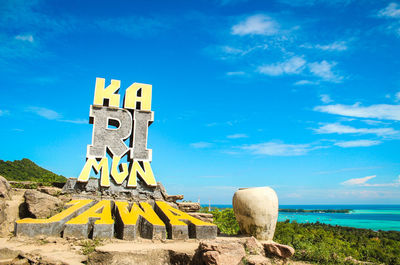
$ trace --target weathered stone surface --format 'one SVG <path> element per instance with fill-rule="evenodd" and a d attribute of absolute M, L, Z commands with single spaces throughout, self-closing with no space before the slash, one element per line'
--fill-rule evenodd
<path fill-rule="evenodd" d="M 0 176 L 0 198 L 7 199 L 11 199 L 11 193 L 10 195 L 11 187 L 9 183 L 4 177 Z"/>
<path fill-rule="evenodd" d="M 161 187 L 158 185 L 155 187 L 148 186 L 142 181 L 138 178 L 137 188 L 127 187 L 127 179 L 123 181 L 121 185 L 116 184 L 112 177 L 110 180 L 110 187 L 100 187 L 100 179 L 96 178 L 89 178 L 88 182 L 78 182 L 76 178 L 69 178 L 63 188 L 62 191 L 63 194 L 69 194 L 76 195 L 83 198 L 92 198 L 100 196 L 103 198 L 123 200 L 133 201 L 134 202 L 145 201 L 160 200 L 165 201 L 164 197 L 161 191 Z"/>
<path fill-rule="evenodd" d="M 56 187 L 39 187 L 38 190 L 39 191 L 46 194 L 53 196 L 57 196 L 60 195 L 61 191 L 61 189 Z"/>
<path fill-rule="evenodd" d="M 193 240 L 183 242 L 183 241 L 168 242 L 164 243 L 155 241 L 145 240 L 141 240 L 137 242 L 131 241 L 118 241 L 118 243 L 110 243 L 103 246 L 96 247 L 96 251 L 89 255 L 89 258 L 87 264 L 122 265 L 127 265 L 131 264 L 140 265 L 165 265 L 172 264 L 177 265 L 179 264 L 186 265 L 190 264 L 195 265 L 204 263 L 199 263 L 193 262 L 193 257 L 197 248 L 199 243 Z"/>
<path fill-rule="evenodd" d="M 189 237 L 191 238 L 204 239 L 212 239 L 216 238 L 218 229 L 216 225 L 195 225 L 191 223 L 188 226 L 189 233 Z"/>
<path fill-rule="evenodd" d="M 178 204 L 178 207 L 181 211 L 186 212 L 195 212 L 201 209 L 200 203 L 186 202 L 180 202 L 176 204 Z"/>
<path fill-rule="evenodd" d="M 155 239 L 164 240 L 166 237 L 166 229 L 165 225 L 152 224 L 142 216 L 140 214 L 139 217 L 136 221 L 136 224 L 129 223 L 125 224 L 121 216 L 120 209 L 116 209 L 115 211 L 116 233 L 117 237 L 126 240 L 133 240 L 140 236 L 140 237 L 150 239 Z"/>
<path fill-rule="evenodd" d="M 65 228 L 63 233 L 63 237 L 66 238 L 88 238 L 90 231 L 91 226 L 90 223 L 86 223 L 88 224 L 65 224 Z"/>
<path fill-rule="evenodd" d="M 251 256 L 247 256 L 246 259 L 248 265 L 271 265 L 273 264 L 270 259 L 267 258 L 261 255 L 249 255 Z"/>
<path fill-rule="evenodd" d="M 186 239 L 190 238 L 205 239 L 214 239 L 217 235 L 217 225 L 198 224 L 196 225 L 189 220 L 181 219 L 187 225 L 176 224 L 172 225 L 170 219 L 164 211 L 160 207 L 158 203 L 157 203 L 154 210 L 163 222 L 165 223 L 169 239 Z M 180 212 L 183 214 L 185 213 Z"/>
<path fill-rule="evenodd" d="M 6 203 L 4 199 L 0 199 L 0 225 L 4 224 L 3 223 L 6 219 Z"/>
<path fill-rule="evenodd" d="M 48 218 L 63 205 L 63 202 L 59 199 L 53 196 L 40 192 L 36 190 L 27 190 L 24 195 L 27 214 L 27 217 L 40 218 Z"/>
<path fill-rule="evenodd" d="M 19 221 L 15 223 L 15 234 L 18 236 L 25 236 L 34 237 L 40 235 L 52 236 L 56 237 L 60 237 L 65 227 L 65 223 L 71 219 L 79 215 L 92 206 L 96 202 L 92 202 L 88 204 L 77 210 L 60 221 L 48 223 L 44 222 L 45 223 L 24 223 Z"/>
<path fill-rule="evenodd" d="M 289 246 L 273 242 L 265 242 L 267 243 L 263 243 L 264 249 L 266 253 L 267 254 L 271 254 L 281 258 L 288 258 L 294 255 L 295 251 L 294 248 Z"/>
<path fill-rule="evenodd" d="M 173 202 L 174 203 L 178 200 L 182 200 L 184 197 L 184 195 L 168 195 L 165 188 L 162 184 L 163 183 L 157 182 L 157 185 L 160 189 L 160 191 L 165 201 L 169 202 Z"/>
<path fill-rule="evenodd" d="M 112 238 L 114 235 L 114 224 L 94 224 L 93 227 L 93 238 Z"/>
<path fill-rule="evenodd" d="M 24 191 L 21 190 L 11 191 L 11 200 L 0 199 L 0 238 L 1 236 L 5 237 L 10 235 L 14 230 L 14 225 L 15 221 L 19 219 L 20 206 L 24 201 L 23 195 Z"/>
<path fill-rule="evenodd" d="M 188 214 L 191 216 L 201 220 L 205 222 L 212 223 L 213 223 L 213 214 L 209 213 L 207 213 L 189 212 Z"/>
<path fill-rule="evenodd" d="M 206 264 L 224 265 L 228 265 L 239 264 L 246 255 L 243 245 L 239 243 L 235 242 L 224 242 L 220 243 L 212 242 L 201 242 L 199 245 L 198 251 L 200 254 L 202 261 Z"/>
<path fill-rule="evenodd" d="M 236 191 L 233 197 L 233 208 L 235 215 L 240 227 L 241 232 L 255 237 L 260 240 L 272 240 L 275 231 L 278 215 L 278 198 L 274 190 L 268 187 L 259 187 L 255 188 L 243 188 Z"/>
<path fill-rule="evenodd" d="M 253 255 L 257 255 L 262 254 L 264 249 L 262 244 L 258 241 L 257 240 L 257 239 L 252 236 L 252 237 L 246 239 L 245 244 L 244 242 L 245 249 L 247 253 Z"/>

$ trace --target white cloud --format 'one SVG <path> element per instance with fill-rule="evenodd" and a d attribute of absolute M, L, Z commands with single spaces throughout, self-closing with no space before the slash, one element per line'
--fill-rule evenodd
<path fill-rule="evenodd" d="M 322 94 L 320 95 L 320 99 L 323 103 L 327 103 L 325 104 L 330 103 L 334 101 L 330 98 L 330 96 L 326 94 Z"/>
<path fill-rule="evenodd" d="M 396 18 L 400 18 L 400 6 L 396 3 L 392 2 L 394 3 L 390 3 L 386 8 L 382 9 L 378 12 L 378 16 L 383 17 Z"/>
<path fill-rule="evenodd" d="M 241 148 L 245 150 L 249 150 L 251 153 L 256 154 L 274 156 L 298 156 L 307 154 L 310 151 L 316 149 L 309 144 L 287 144 L 276 142 L 268 142 L 264 143 L 242 146 Z"/>
<path fill-rule="evenodd" d="M 318 82 L 316 82 L 308 80 L 300 80 L 296 82 L 295 81 L 294 85 L 316 85 L 320 83 Z"/>
<path fill-rule="evenodd" d="M 315 45 L 315 48 L 327 51 L 342 51 L 347 50 L 348 46 L 347 48 L 346 42 L 342 41 L 338 41 L 325 45 L 321 45 L 319 44 Z"/>
<path fill-rule="evenodd" d="M 212 146 L 212 143 L 206 142 L 197 142 L 195 143 L 191 143 L 190 146 L 194 148 L 207 148 Z"/>
<path fill-rule="evenodd" d="M 400 100 L 400 91 L 396 93 L 395 96 L 395 100 L 396 102 Z"/>
<path fill-rule="evenodd" d="M 71 119 L 73 120 L 65 119 L 61 119 L 63 118 L 61 114 L 53 110 L 47 108 L 39 107 L 29 107 L 25 110 L 28 112 L 34 113 L 35 114 L 46 119 L 51 120 L 55 120 L 59 122 L 71 123 L 76 124 L 87 124 L 88 122 L 88 120 L 84 119 Z"/>
<path fill-rule="evenodd" d="M 372 175 L 374 176 L 369 176 L 362 178 L 356 178 L 350 179 L 341 183 L 343 185 L 362 185 L 364 184 L 369 180 L 376 177 L 376 175 Z"/>
<path fill-rule="evenodd" d="M 245 134 L 234 134 L 232 135 L 228 135 L 227 138 L 232 139 L 246 138 L 249 137 Z"/>
<path fill-rule="evenodd" d="M 329 123 L 331 124 L 326 124 L 317 129 L 314 129 L 317 133 L 322 134 L 329 134 L 333 133 L 342 134 L 375 134 L 381 136 L 385 136 L 399 134 L 400 132 L 395 130 L 392 128 L 372 128 L 374 129 L 366 128 L 356 128 L 338 123 Z"/>
<path fill-rule="evenodd" d="M 400 186 L 400 176 L 392 182 L 390 183 L 383 183 L 373 184 L 367 183 L 367 181 L 376 177 L 376 175 L 372 175 L 374 176 L 369 176 L 362 178 L 356 178 L 350 179 L 341 183 L 343 185 L 352 185 L 368 187 L 395 187 Z"/>
<path fill-rule="evenodd" d="M 302 57 L 295 56 L 288 60 L 284 62 L 273 64 L 261 66 L 257 69 L 260 73 L 272 76 L 276 76 L 286 74 L 298 74 L 304 69 L 306 62 Z"/>
<path fill-rule="evenodd" d="M 367 147 L 371 146 L 378 145 L 383 142 L 376 140 L 355 140 L 353 141 L 344 141 L 336 142 L 335 145 L 345 148 L 356 147 Z"/>
<path fill-rule="evenodd" d="M 271 18 L 265 15 L 260 14 L 254 15 L 247 18 L 243 21 L 237 24 L 232 27 L 232 34 L 241 36 L 246 35 L 273 35 L 278 33 L 279 26 L 277 22 L 276 22 Z"/>
<path fill-rule="evenodd" d="M 19 35 L 15 36 L 15 39 L 23 41 L 26 41 L 32 43 L 34 42 L 34 39 L 32 35 L 28 34 L 29 35 Z"/>
<path fill-rule="evenodd" d="M 336 75 L 332 72 L 332 68 L 337 64 L 336 62 L 332 62 L 330 63 L 324 60 L 320 62 L 317 62 L 309 63 L 308 66 L 311 73 L 321 78 L 326 81 L 339 82 L 344 78 Z"/>
<path fill-rule="evenodd" d="M 344 6 L 349 4 L 354 0 L 279 0 L 277 1 L 288 5 L 297 7 L 300 6 L 308 6 L 321 5 L 340 6 Z"/>
<path fill-rule="evenodd" d="M 363 122 L 369 125 L 375 125 L 388 124 L 381 121 L 373 120 L 366 119 L 368 120 L 360 120 Z"/>
<path fill-rule="evenodd" d="M 26 109 L 28 110 L 26 111 L 34 113 L 44 118 L 51 120 L 53 120 L 61 118 L 61 115 L 55 111 L 54 111 L 50 109 L 39 107 L 30 107 Z"/>
<path fill-rule="evenodd" d="M 306 44 L 299 46 L 301 47 L 311 49 L 317 49 L 325 51 L 343 51 L 348 49 L 347 44 L 345 41 L 335 41 L 335 42 L 323 45 L 319 44 L 314 45 L 310 44 Z"/>
<path fill-rule="evenodd" d="M 229 46 L 225 46 L 221 47 L 221 48 L 224 53 L 231 54 L 241 54 L 245 53 L 245 51 L 241 49 L 236 48 Z"/>
<path fill-rule="evenodd" d="M 226 75 L 229 76 L 241 76 L 245 75 L 245 72 L 241 71 L 238 71 L 234 72 L 227 72 Z"/>
<path fill-rule="evenodd" d="M 63 122 L 77 124 L 87 124 L 88 122 L 89 121 L 84 119 L 68 120 L 64 120 L 62 119 L 57 121 Z"/>
<path fill-rule="evenodd" d="M 7 110 L 0 110 L 0 116 L 4 116 L 9 114 L 9 111 Z"/>
<path fill-rule="evenodd" d="M 357 103 L 353 105 L 344 105 L 340 104 L 320 106 L 315 107 L 314 110 L 317 111 L 333 114 L 352 117 L 365 118 L 372 118 L 392 120 L 400 120 L 400 105 L 378 104 L 364 107 Z"/>

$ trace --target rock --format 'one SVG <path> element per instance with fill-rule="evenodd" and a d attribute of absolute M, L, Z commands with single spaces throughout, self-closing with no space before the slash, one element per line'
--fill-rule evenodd
<path fill-rule="evenodd" d="M 19 219 L 20 205 L 24 203 L 23 192 L 25 191 L 21 190 L 17 190 L 12 192 L 12 196 L 10 200 L 0 199 L 0 237 L 6 237 L 10 235 L 14 231 L 15 221 Z"/>
<path fill-rule="evenodd" d="M 267 258 L 261 255 L 251 255 L 247 257 L 246 258 L 247 264 L 250 265 L 272 265 L 273 263 Z"/>
<path fill-rule="evenodd" d="M 207 213 L 189 212 L 188 214 L 191 216 L 201 220 L 209 223 L 213 223 L 213 214 L 209 213 Z"/>
<path fill-rule="evenodd" d="M 262 244 L 255 238 L 253 237 L 249 237 L 251 238 L 246 239 L 245 244 L 244 242 L 245 249 L 247 253 L 253 255 L 257 255 L 262 254 L 264 249 Z"/>
<path fill-rule="evenodd" d="M 163 183 L 157 182 L 157 186 L 159 187 L 161 193 L 165 200 L 165 201 L 170 202 L 176 203 L 177 200 L 182 200 L 184 197 L 184 195 L 168 195 L 165 188 L 162 184 Z"/>
<path fill-rule="evenodd" d="M 198 252 L 200 253 L 201 259 L 207 265 L 211 264 L 220 265 L 235 265 L 240 263 L 245 255 L 246 255 L 245 251 L 243 247 L 240 243 L 234 242 L 229 243 L 227 242 L 220 243 L 214 242 L 201 242 L 199 245 Z"/>
<path fill-rule="evenodd" d="M 273 242 L 267 242 L 263 244 L 264 248 L 266 254 L 271 254 L 278 257 L 286 259 L 294 255 L 295 251 L 293 247 L 277 243 Z"/>
<path fill-rule="evenodd" d="M 69 194 L 76 195 L 83 198 L 92 198 L 101 196 L 101 197 L 109 199 L 123 200 L 136 201 L 134 202 L 145 201 L 152 201 L 156 200 L 161 201 L 166 201 L 165 196 L 168 196 L 160 183 L 155 187 L 147 186 L 142 180 L 138 179 L 137 186 L 136 188 L 130 187 L 127 186 L 127 179 L 124 180 L 121 185 L 116 184 L 112 177 L 110 180 L 110 187 L 100 187 L 100 179 L 96 178 L 89 178 L 88 182 L 78 182 L 76 178 L 69 178 L 65 184 L 62 190 L 62 194 Z"/>
<path fill-rule="evenodd" d="M 63 204 L 61 200 L 53 196 L 34 190 L 27 190 L 24 195 L 25 200 L 25 204 L 26 216 L 30 216 L 36 218 L 47 218 L 53 215 L 54 211 L 57 211 Z"/>
<path fill-rule="evenodd" d="M 221 264 L 219 258 L 220 253 L 217 251 L 208 251 L 204 253 L 202 259 L 203 262 L 208 265 L 209 264 Z"/>
<path fill-rule="evenodd" d="M 3 225 L 3 223 L 6 219 L 6 205 L 7 205 L 5 201 L 5 200 L 0 199 L 0 224 Z"/>
<path fill-rule="evenodd" d="M 0 176 L 0 198 L 7 199 L 11 199 L 11 193 L 10 195 L 11 187 L 9 183 L 4 177 Z"/>
<path fill-rule="evenodd" d="M 178 203 L 177 203 L 180 210 L 184 212 L 195 212 L 201 209 L 200 203 L 186 202 L 180 202 Z"/>
<path fill-rule="evenodd" d="M 233 199 L 233 208 L 235 215 L 240 227 L 241 233 L 251 235 L 260 240 L 272 240 L 275 231 L 278 215 L 278 198 L 274 190 L 269 187 L 257 187 L 255 188 L 242 188 L 235 192 Z"/>
<path fill-rule="evenodd" d="M 52 196 L 57 196 L 61 194 L 62 189 L 55 187 L 41 187 L 37 189 L 39 190 L 37 191 L 43 192 L 41 193 L 45 193 Z"/>

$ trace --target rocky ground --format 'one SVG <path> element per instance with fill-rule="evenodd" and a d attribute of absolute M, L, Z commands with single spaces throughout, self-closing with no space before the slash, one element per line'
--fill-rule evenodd
<path fill-rule="evenodd" d="M 52 187 L 40 187 L 36 189 L 12 188 L 5 178 L 0 176 L 0 265 L 5 264 L 142 264 L 156 265 L 173 264 L 217 264 L 222 265 L 227 264 L 231 265 L 238 264 L 296 264 L 300 265 L 305 263 L 294 262 L 287 259 L 295 253 L 292 248 L 271 242 L 260 242 L 252 237 L 218 237 L 212 240 L 173 240 L 153 241 L 140 238 L 134 241 L 125 241 L 116 239 L 98 240 L 39 236 L 35 238 L 19 237 L 14 236 L 14 224 L 16 220 L 27 217 L 36 218 L 47 218 L 53 215 L 62 208 L 65 203 L 71 199 L 71 195 L 63 194 L 60 188 Z M 200 205 L 193 203 L 177 203 L 177 207 L 205 221 L 212 221 L 212 215 L 196 213 Z"/>
<path fill-rule="evenodd" d="M 200 241 L 193 239 L 182 241 L 167 240 L 163 242 L 142 239 L 134 241 L 126 241 L 115 239 L 109 239 L 100 241 L 94 240 L 81 240 L 70 238 L 59 238 L 41 237 L 35 238 L 11 237 L 9 238 L 0 238 L 0 264 L 115 264 L 122 265 L 126 264 L 151 265 L 178 264 L 230 264 L 257 264 L 261 265 L 272 264 L 292 264 L 301 265 L 309 263 L 296 262 L 271 256 L 266 257 L 262 245 L 253 238 L 249 237 L 219 237 L 215 240 L 205 241 Z"/>

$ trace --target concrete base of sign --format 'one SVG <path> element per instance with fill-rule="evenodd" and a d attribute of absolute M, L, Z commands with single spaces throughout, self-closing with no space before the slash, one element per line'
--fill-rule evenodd
<path fill-rule="evenodd" d="M 140 218 L 136 225 L 124 224 L 117 210 L 117 214 L 115 216 L 115 229 L 117 238 L 125 240 L 133 240 L 140 236 L 140 237 L 148 239 L 153 239 L 162 240 L 166 239 L 166 230 L 165 226 L 154 225 L 149 222 L 140 216 Z"/>
<path fill-rule="evenodd" d="M 140 203 L 140 207 L 135 203 L 131 204 L 132 208 L 128 210 L 128 202 L 118 201 L 102 200 L 97 202 L 88 199 L 70 201 L 72 206 L 58 214 L 48 219 L 24 219 L 16 221 L 16 234 L 28 236 L 32 237 L 38 235 L 58 236 L 80 238 L 113 238 L 115 229 L 117 237 L 126 240 L 133 240 L 139 237 L 149 239 L 163 240 L 167 238 L 172 239 L 185 240 L 190 238 L 205 239 L 214 239 L 217 235 L 217 226 L 197 219 L 173 207 L 164 201 L 155 201 L 154 209 L 149 203 L 144 202 Z"/>
<path fill-rule="evenodd" d="M 203 239 L 213 239 L 216 237 L 217 233 L 217 226 L 205 226 L 189 224 L 189 236 L 190 238 Z"/>
<path fill-rule="evenodd" d="M 180 239 L 184 240 L 189 238 L 188 226 L 186 225 L 175 225 L 173 226 L 169 224 L 167 224 L 168 236 L 169 239 Z"/>
<path fill-rule="evenodd" d="M 46 222 L 40 223 L 35 223 L 29 222 L 25 223 L 18 221 L 15 224 L 15 235 L 20 236 L 28 236 L 32 237 L 40 235 L 55 236 L 61 236 L 65 227 L 65 223 L 71 219 L 81 214 L 89 208 L 95 203 L 93 202 L 88 204 L 75 211 L 71 214 L 56 222 L 44 223 Z"/>
<path fill-rule="evenodd" d="M 84 238 L 88 238 L 90 230 L 90 226 L 92 226 L 88 223 L 89 224 L 66 224 L 65 227 L 63 234 L 64 239 L 65 238 L 67 237 Z"/>
<path fill-rule="evenodd" d="M 61 236 L 61 232 L 62 232 L 64 227 L 65 221 L 59 221 L 61 222 L 47 223 L 15 223 L 15 234 L 18 236 L 25 236 L 34 237 L 40 235 L 44 235 L 57 237 Z"/>
<path fill-rule="evenodd" d="M 93 229 L 93 233 L 92 237 L 95 238 L 112 238 L 114 235 L 114 224 L 94 224 Z"/>
<path fill-rule="evenodd" d="M 140 228 L 141 226 L 140 233 L 141 237 L 151 239 L 163 240 L 166 239 L 166 230 L 165 226 L 154 225 L 142 218 Z"/>

